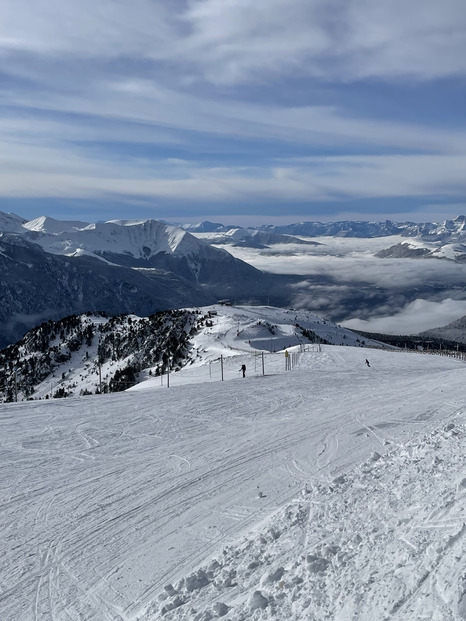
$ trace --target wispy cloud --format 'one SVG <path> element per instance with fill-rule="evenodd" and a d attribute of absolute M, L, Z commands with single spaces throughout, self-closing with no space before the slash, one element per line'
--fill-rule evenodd
<path fill-rule="evenodd" d="M 303 76 L 307 75 L 344 80 L 366 77 L 385 77 L 396 78 L 410 76 L 420 79 L 455 74 L 464 74 L 466 67 L 464 56 L 459 51 L 466 51 L 466 14 L 462 0 L 449 0 L 441 5 L 428 4 L 420 0 L 408 2 L 398 0 L 388 3 L 373 3 L 362 0 L 293 0 L 274 0 L 253 5 L 245 1 L 207 0 L 193 3 L 185 15 L 193 30 L 184 43 L 209 80 L 235 82 L 259 78 L 265 73 L 274 75 L 296 70 Z"/>
<path fill-rule="evenodd" d="M 149 59 L 170 64 L 180 76 L 225 83 L 235 83 L 292 73 L 345 80 L 366 77 L 406 77 L 427 78 L 466 73 L 466 12 L 462 0 L 445 0 L 441 5 L 420 0 L 394 0 L 389 3 L 372 3 L 365 0 L 276 0 L 252 3 L 242 0 L 201 0 L 164 2 L 152 0 L 136 0 L 130 4 L 119 1 L 102 0 L 97 5 L 89 0 L 81 0 L 80 5 L 52 0 L 4 0 L 2 7 L 3 34 L 0 42 L 5 51 L 27 51 L 50 56 L 67 54 L 80 57 Z"/>
<path fill-rule="evenodd" d="M 447 0 L 439 6 L 419 0 L 370 3 L 365 0 L 278 0 L 252 3 L 241 0 L 175 0 L 169 3 L 153 0 L 66 3 L 55 0 L 5 0 L 2 6 L 0 57 L 2 61 L 0 139 L 2 143 L 0 197 L 117 197 L 123 201 L 135 196 L 169 201 L 172 215 L 175 203 L 206 202 L 219 206 L 239 202 L 260 213 L 267 203 L 308 203 L 310 214 L 325 214 L 328 204 L 336 200 L 424 197 L 428 203 L 439 197 L 450 203 L 460 203 L 465 194 L 464 168 L 466 151 L 466 130 L 463 111 L 451 104 L 448 118 L 425 106 L 429 89 L 463 90 L 466 70 L 466 12 L 462 0 Z M 381 84 L 385 87 L 384 111 L 377 109 Z"/>
<path fill-rule="evenodd" d="M 344 198 L 392 197 L 430 195 L 455 196 L 459 191 L 466 194 L 466 182 L 464 175 L 466 156 L 393 156 L 312 158 L 296 166 L 276 166 L 234 167 L 206 167 L 184 160 L 135 157 L 122 162 L 112 158 L 102 159 L 75 147 L 66 149 L 42 146 L 35 144 L 3 141 L 9 146 L 7 152 L 0 155 L 0 193 L 4 196 L 23 196 L 38 197 L 70 195 L 75 198 L 96 195 L 157 197 L 172 200 L 237 202 L 247 200 L 259 202 L 327 202 Z"/>

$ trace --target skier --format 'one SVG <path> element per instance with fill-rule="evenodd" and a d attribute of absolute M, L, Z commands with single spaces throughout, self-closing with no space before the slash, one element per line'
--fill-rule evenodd
<path fill-rule="evenodd" d="M 370 364 L 367 358 L 365 361 L 366 366 L 369 367 L 370 367 Z"/>
<path fill-rule="evenodd" d="M 246 365 L 244 364 L 243 363 L 240 369 L 240 370 L 242 373 L 242 377 L 245 378 L 246 369 Z"/>

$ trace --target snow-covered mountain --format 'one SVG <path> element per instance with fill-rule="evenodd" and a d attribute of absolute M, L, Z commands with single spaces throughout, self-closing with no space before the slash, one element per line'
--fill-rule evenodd
<path fill-rule="evenodd" d="M 371 238 L 398 235 L 409 237 L 418 237 L 426 241 L 441 241 L 463 239 L 466 235 L 466 216 L 460 215 L 453 219 L 444 221 L 440 223 L 433 223 L 395 222 L 388 220 L 381 222 L 353 221 L 327 222 L 307 222 L 296 224 L 279 226 L 269 225 L 259 228 L 267 231 L 293 235 L 298 235 L 311 237 L 324 236 L 361 237 Z"/>
<path fill-rule="evenodd" d="M 454 243 L 448 242 L 438 242 L 426 241 L 422 238 L 400 242 L 384 249 L 376 253 L 375 256 L 381 258 L 421 258 L 444 259 L 450 260 L 461 263 L 466 263 L 466 235 L 463 241 Z"/>
<path fill-rule="evenodd" d="M 23 218 L 15 214 L 11 213 L 5 213 L 0 211 L 0 232 L 4 232 L 19 233 L 24 231 L 23 226 L 27 221 Z"/>
<path fill-rule="evenodd" d="M 221 232 L 190 232 L 155 220 L 117 220 L 106 222 L 59 221 L 48 217 L 40 217 L 28 222 L 13 214 L 0 214 L 1 242 L 2 296 L 0 300 L 0 346 L 14 342 L 28 329 L 45 320 L 88 311 L 103 311 L 118 314 L 131 312 L 146 316 L 159 310 L 207 304 L 226 298 L 245 304 L 267 304 L 308 308 L 339 322 L 352 319 L 368 320 L 373 316 L 396 314 L 404 307 L 420 299 L 438 302 L 464 299 L 464 267 L 466 255 L 465 220 L 462 216 L 441 224 L 347 223 L 306 223 L 289 227 L 262 227 L 258 229 L 231 227 Z M 219 229 L 215 223 L 199 223 L 192 231 Z M 312 239 L 294 238 L 291 234 L 319 234 Z M 417 259 L 443 259 L 429 262 Z"/>
<path fill-rule="evenodd" d="M 50 320 L 31 330 L 18 342 L 0 351 L 0 370 L 4 383 L 0 390 L 0 400 L 31 399 L 75 396 L 85 394 L 116 392 L 160 376 L 170 371 L 176 374 L 174 381 L 187 381 L 190 375 L 186 365 L 219 363 L 220 355 L 227 358 L 244 353 L 273 352 L 295 347 L 303 348 L 307 345 L 324 343 L 351 346 L 371 345 L 381 347 L 381 343 L 363 337 L 307 312 L 267 307 L 243 307 L 219 305 L 187 310 L 177 310 L 161 312 L 148 317 L 139 317 L 135 315 L 108 316 L 90 313 L 69 316 L 58 321 Z"/>
<path fill-rule="evenodd" d="M 57 319 L 71 314 L 92 311 L 104 311 L 114 314 L 136 311 L 148 315 L 159 310 L 178 308 L 191 305 L 196 301 L 200 304 L 212 303 L 218 299 L 214 294 L 170 272 L 159 270 L 149 275 L 140 271 L 107 263 L 90 256 L 68 257 L 54 255 L 46 252 L 38 245 L 30 242 L 25 235 L 2 234 L 0 238 L 0 322 L 2 326 L 0 333 L 0 347 L 16 341 L 29 329 L 49 319 Z"/>
<path fill-rule="evenodd" d="M 211 244 L 238 246 L 256 248 L 264 248 L 278 244 L 319 245 L 314 241 L 306 240 L 290 235 L 272 232 L 256 230 L 248 228 L 236 228 L 238 227 L 221 232 L 204 233 L 201 238 Z M 193 231 L 193 233 L 199 233 L 199 231 Z"/>
<path fill-rule="evenodd" d="M 281 243 L 278 238 L 274 241 L 273 235 L 281 235 L 311 237 L 351 237 L 368 238 L 387 237 L 395 235 L 400 235 L 406 237 L 413 237 L 429 242 L 461 241 L 466 238 L 466 217 L 461 215 L 450 220 L 446 220 L 440 223 L 432 223 L 396 222 L 388 220 L 379 222 L 372 221 L 305 222 L 286 225 L 264 225 L 255 227 L 251 226 L 245 228 L 205 222 L 194 225 L 181 225 L 184 229 L 196 233 L 210 234 L 212 239 L 225 240 L 214 243 L 227 243 L 235 238 L 245 239 L 258 233 L 271 234 L 270 243 Z M 203 239 L 210 239 L 207 235 Z"/>
<path fill-rule="evenodd" d="M 199 284 L 219 283 L 238 278 L 246 280 L 259 276 L 257 270 L 234 258 L 226 251 L 213 248 L 208 244 L 180 228 L 171 226 L 155 220 L 147 220 L 137 221 L 125 220 L 91 223 L 58 221 L 48 217 L 42 217 L 23 224 L 23 234 L 30 240 L 41 246 L 46 252 L 71 257 L 90 255 L 116 265 L 137 268 L 151 268 L 168 270 L 182 277 Z"/>
<path fill-rule="evenodd" d="M 210 244 L 238 246 L 254 248 L 264 248 L 281 244 L 315 244 L 319 242 L 299 238 L 336 237 L 375 239 L 374 238 L 406 237 L 410 240 L 390 244 L 374 256 L 381 258 L 423 258 L 446 259 L 462 263 L 466 262 L 466 216 L 459 216 L 451 220 L 447 220 L 441 223 L 415 223 L 409 222 L 397 223 L 388 220 L 384 222 L 348 221 L 323 223 L 317 222 L 307 222 L 282 226 L 266 225 L 259 227 L 221 227 L 210 229 L 202 224 L 193 226 L 192 232 Z"/>
<path fill-rule="evenodd" d="M 208 221 L 204 221 L 199 223 L 191 224 L 182 224 L 181 227 L 185 230 L 194 233 L 207 233 L 227 231 L 234 227 L 226 225 L 219 223 L 215 223 Z"/>
<path fill-rule="evenodd" d="M 444 326 L 428 330 L 421 333 L 421 336 L 427 338 L 431 337 L 450 340 L 466 344 L 466 316 L 464 316 Z"/>
<path fill-rule="evenodd" d="M 74 232 L 87 228 L 91 224 L 87 222 L 75 221 L 62 221 L 46 216 L 41 216 L 29 221 L 23 221 L 22 228 L 34 232 L 52 235 L 57 235 Z"/>
<path fill-rule="evenodd" d="M 0 260 L 2 295 L 0 302 L 0 321 L 3 326 L 0 336 L 0 347 L 15 341 L 28 329 L 46 319 L 57 319 L 66 315 L 90 311 L 103 311 L 116 314 L 134 311 L 144 316 L 160 310 L 212 303 L 220 299 L 231 298 L 241 302 L 289 304 L 294 292 L 288 288 L 290 280 L 264 273 L 225 251 L 214 247 L 183 230 L 154 220 L 136 221 L 111 221 L 103 223 L 69 222 L 43 217 L 26 222 L 11 214 L 0 214 L 5 231 L 0 231 Z"/>
<path fill-rule="evenodd" d="M 249 349 L 228 351 L 228 340 L 214 339 L 225 356 L 223 382 L 219 365 L 196 362 L 171 378 L 170 388 L 155 377 L 125 393 L 0 404 L 1 447 L 0 526 L 2 545 L 0 612 L 6 621 L 70 620 L 192 621 L 353 620 L 464 621 L 466 613 L 465 554 L 465 492 L 466 390 L 464 362 L 453 358 L 356 347 L 310 346 L 308 352 L 295 347 L 292 369 L 286 370 L 284 352 L 265 355 L 265 375 L 259 357 Z M 248 367 L 245 380 L 237 371 L 243 362 Z M 191 383 L 180 384 L 185 372 Z"/>

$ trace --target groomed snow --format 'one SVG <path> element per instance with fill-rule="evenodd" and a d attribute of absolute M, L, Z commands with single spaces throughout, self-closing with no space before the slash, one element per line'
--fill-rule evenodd
<path fill-rule="evenodd" d="M 466 467 L 464 455 L 466 432 L 466 366 L 457 360 L 436 356 L 323 345 L 320 351 L 297 353 L 294 369 L 285 372 L 284 353 L 269 356 L 265 376 L 251 373 L 255 359 L 249 354 L 247 378 L 205 383 L 206 367 L 200 365 L 197 383 L 108 395 L 0 405 L 1 531 L 0 618 L 5 621 L 151 621 L 155 620 L 266 619 L 358 621 L 392 619 L 416 621 L 466 619 L 465 523 Z"/>

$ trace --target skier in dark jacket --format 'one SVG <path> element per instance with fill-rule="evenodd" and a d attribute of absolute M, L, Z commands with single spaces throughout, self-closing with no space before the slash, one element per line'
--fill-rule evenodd
<path fill-rule="evenodd" d="M 370 364 L 367 358 L 365 361 L 366 366 L 370 367 Z"/>
<path fill-rule="evenodd" d="M 240 370 L 242 373 L 242 377 L 245 378 L 246 369 L 246 365 L 244 364 L 243 363 L 240 369 Z"/>

